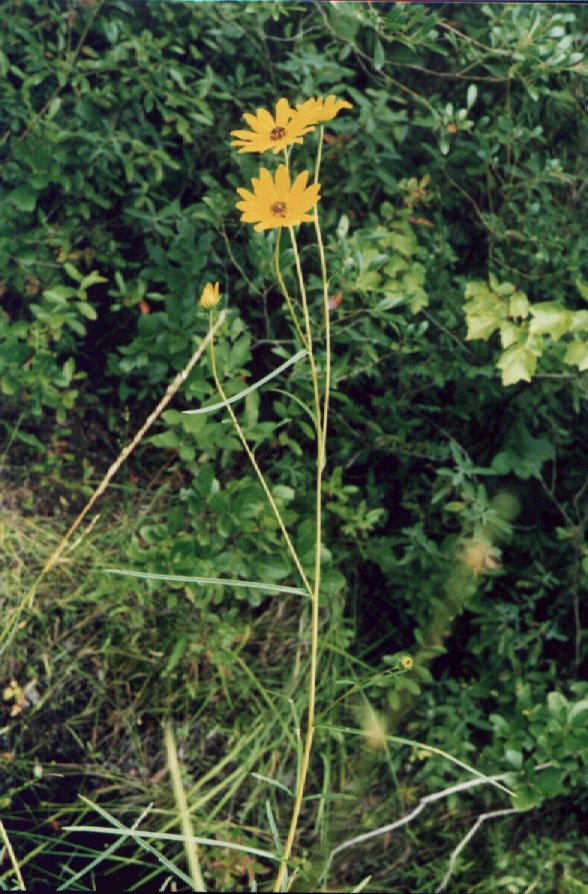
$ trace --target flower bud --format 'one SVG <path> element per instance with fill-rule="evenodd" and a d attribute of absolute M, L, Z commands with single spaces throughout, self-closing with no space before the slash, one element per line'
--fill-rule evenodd
<path fill-rule="evenodd" d="M 200 305 L 206 309 L 209 310 L 213 309 L 218 303 L 220 299 L 220 283 L 216 282 L 214 285 L 209 282 L 204 287 L 200 299 Z"/>

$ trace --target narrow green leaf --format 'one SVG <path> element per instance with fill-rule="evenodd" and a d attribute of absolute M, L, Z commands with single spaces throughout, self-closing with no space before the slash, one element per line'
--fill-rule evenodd
<path fill-rule="evenodd" d="M 244 581 L 236 579 L 209 578 L 132 571 L 128 570 L 107 568 L 102 573 L 110 573 L 143 579 L 185 583 L 192 583 L 200 585 L 215 585 L 257 589 L 277 593 L 285 593 L 304 596 L 308 595 L 305 589 L 269 584 L 257 581 Z"/>
<path fill-rule="evenodd" d="M 588 301 L 588 284 L 583 282 L 579 279 L 575 279 L 575 283 L 582 298 L 586 301 Z"/>
<path fill-rule="evenodd" d="M 290 366 L 302 359 L 308 353 L 304 348 L 279 367 L 256 383 L 226 401 L 222 401 L 212 405 L 189 411 L 183 411 L 187 415 L 193 415 L 213 412 L 237 401 L 242 399 L 278 375 Z"/>
<path fill-rule="evenodd" d="M 376 37 L 375 43 L 374 56 L 374 67 L 376 71 L 380 71 L 384 65 L 385 59 L 385 54 L 383 46 L 379 39 Z"/>

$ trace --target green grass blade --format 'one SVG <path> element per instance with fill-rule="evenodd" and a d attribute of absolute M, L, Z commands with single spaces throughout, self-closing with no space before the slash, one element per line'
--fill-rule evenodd
<path fill-rule="evenodd" d="M 191 840 L 196 844 L 204 846 L 220 847 L 245 853 L 275 862 L 279 862 L 280 858 L 274 853 L 256 848 L 237 844 L 233 842 L 220 839 L 210 839 L 192 835 Z M 148 840 L 170 841 L 185 844 L 185 836 L 180 834 L 138 831 L 123 828 L 125 834 L 142 847 L 146 847 Z M 82 832 L 90 834 L 121 835 L 121 829 L 95 826 L 64 826 L 62 831 L 71 832 Z M 160 861 L 191 886 L 191 880 L 176 867 L 163 857 L 161 853 L 152 848 L 151 850 Z"/>

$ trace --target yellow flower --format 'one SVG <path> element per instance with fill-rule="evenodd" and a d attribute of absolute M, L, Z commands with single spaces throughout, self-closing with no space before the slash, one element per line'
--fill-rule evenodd
<path fill-rule="evenodd" d="M 412 669 L 414 665 L 414 659 L 409 655 L 403 655 L 400 660 L 401 665 L 403 669 L 407 671 Z"/>
<path fill-rule="evenodd" d="M 243 200 L 235 204 L 242 211 L 241 220 L 248 223 L 255 223 L 254 230 L 259 231 L 271 228 L 291 226 L 312 221 L 312 216 L 307 212 L 319 202 L 320 183 L 314 184 L 307 188 L 309 173 L 305 171 L 298 175 L 292 186 L 290 177 L 284 165 L 279 165 L 274 181 L 268 169 L 262 168 L 258 179 L 252 178 L 253 193 L 240 187 L 237 191 Z"/>
<path fill-rule="evenodd" d="M 220 299 L 220 290 L 219 292 L 220 285 L 218 281 L 214 285 L 209 282 L 204 286 L 200 299 L 200 305 L 206 309 L 209 310 L 215 307 L 218 303 Z"/>
<path fill-rule="evenodd" d="M 231 135 L 239 138 L 231 142 L 235 146 L 240 146 L 238 152 L 264 152 L 272 148 L 276 155 L 285 147 L 295 143 L 302 144 L 304 134 L 314 129 L 313 125 L 302 118 L 291 108 L 287 99 L 282 98 L 277 101 L 274 117 L 266 109 L 258 109 L 255 115 L 245 113 L 243 117 L 251 130 L 232 130 Z"/>
<path fill-rule="evenodd" d="M 307 126 L 316 124 L 333 119 L 341 110 L 346 108 L 350 109 L 353 106 L 347 101 L 338 99 L 333 95 L 329 95 L 326 99 L 318 98 L 316 100 L 312 98 L 297 106 L 296 113 L 298 117 L 296 119 L 299 124 L 303 124 Z"/>

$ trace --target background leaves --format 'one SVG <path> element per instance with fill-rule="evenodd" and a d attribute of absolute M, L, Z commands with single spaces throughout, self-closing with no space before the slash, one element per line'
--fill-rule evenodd
<path fill-rule="evenodd" d="M 247 110 L 334 92 L 355 105 L 330 125 L 323 148 L 321 218 L 327 245 L 333 332 L 332 424 L 324 493 L 327 509 L 321 705 L 333 726 L 355 724 L 353 698 L 335 703 L 350 679 L 394 728 L 495 773 L 510 772 L 520 803 L 537 810 L 489 828 L 483 846 L 464 852 L 455 891 L 572 887 L 586 873 L 577 840 L 586 808 L 584 712 L 587 445 L 583 417 L 586 400 L 586 8 L 581 5 L 291 3 L 191 4 L 9 0 L 1 26 L 0 371 L 6 477 L 24 515 L 9 513 L 3 547 L 14 595 L 48 539 L 145 417 L 209 325 L 196 303 L 204 282 L 218 280 L 229 312 L 217 358 L 227 395 L 240 392 L 295 352 L 292 335 L 272 270 L 274 234 L 255 234 L 238 221 L 235 190 L 257 172 L 257 159 L 232 152 L 229 135 Z M 200 365 L 130 470 L 71 577 L 67 567 L 21 632 L 3 688 L 23 692 L 33 677 L 42 699 L 10 719 L 14 697 L 6 699 L 6 753 L 17 755 L 6 791 L 18 857 L 34 852 L 28 838 L 39 817 L 72 810 L 78 793 L 98 788 L 114 810 L 113 778 L 127 811 L 154 801 L 163 812 L 171 810 L 160 762 L 160 719 L 172 714 L 194 786 L 228 752 L 233 762 L 217 798 L 196 808 L 210 835 L 265 840 L 267 790 L 247 775 L 251 768 L 290 787 L 297 765 L 290 704 L 302 711 L 295 684 L 307 661 L 297 602 L 257 592 L 105 580 L 91 569 L 113 564 L 150 572 L 252 578 L 297 584 L 259 490 L 222 415 L 188 417 L 180 412 L 217 399 L 208 369 Z M 352 796 L 342 814 L 325 799 L 302 832 L 306 878 L 312 880 L 317 854 L 348 835 L 349 819 L 360 829 L 403 815 L 419 797 L 455 781 L 445 764 L 414 754 L 372 751 L 358 742 L 320 733 L 313 790 Z M 313 401 L 303 363 L 237 408 L 303 556 L 312 544 L 312 437 L 304 407 Z M 491 799 L 483 793 L 473 809 L 463 799 L 393 842 L 385 862 L 375 845 L 356 854 L 378 890 L 431 891 L 444 876 L 448 855 Z M 210 856 L 203 871 L 222 888 L 250 888 L 250 870 L 265 884 L 264 868 Z M 32 774 L 36 759 L 72 766 L 68 806 Z M 310 230 L 300 232 L 310 300 L 321 309 L 319 268 Z M 57 845 L 47 834 L 42 843 L 51 859 L 30 865 L 31 880 L 53 881 Z M 337 864 L 335 884 L 357 885 L 358 865 Z M 270 804 L 280 830 L 289 814 L 275 791 Z M 415 659 L 411 672 L 384 674 L 407 653 Z M 283 242 L 282 267 L 295 296 L 290 252 Z M 299 167 L 312 165 L 314 145 L 291 157 Z M 68 861 L 77 872 L 86 858 L 70 841 Z M 154 870 L 142 863 L 133 880 Z"/>

